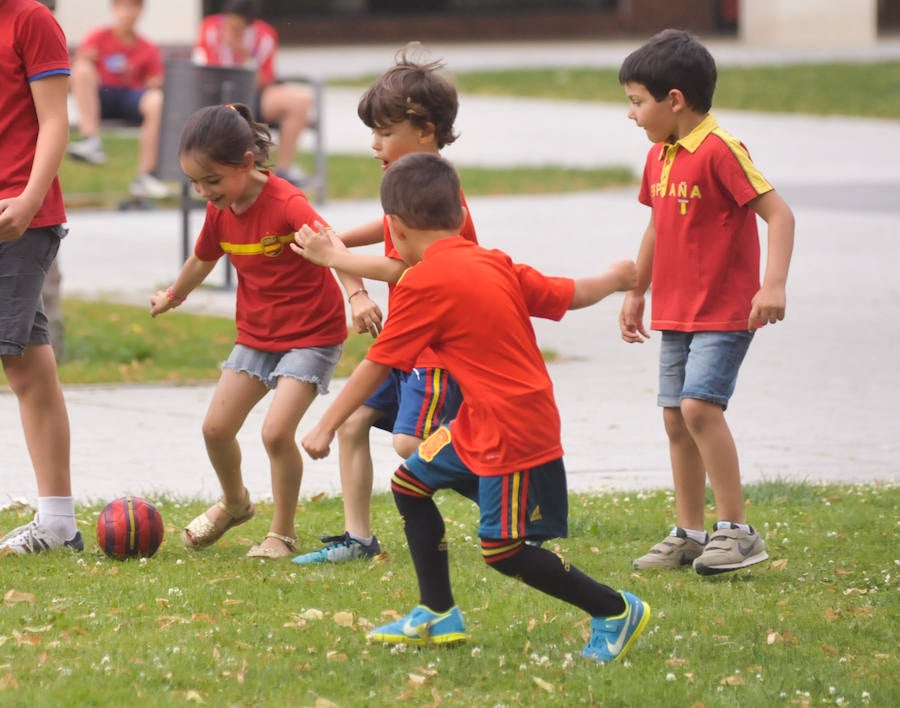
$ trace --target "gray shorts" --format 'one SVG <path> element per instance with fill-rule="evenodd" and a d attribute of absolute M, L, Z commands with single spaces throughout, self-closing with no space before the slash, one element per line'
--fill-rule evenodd
<path fill-rule="evenodd" d="M 228 368 L 246 373 L 259 379 L 270 389 L 276 388 L 279 377 L 285 376 L 315 384 L 319 394 L 326 394 L 335 368 L 341 356 L 342 345 L 320 347 L 298 348 L 282 352 L 266 352 L 237 343 L 222 368 Z"/>
<path fill-rule="evenodd" d="M 46 274 L 58 252 L 61 238 L 66 235 L 66 228 L 62 224 L 28 230 L 17 240 L 0 243 L 0 355 L 12 355 L 21 356 L 27 346 L 50 343 L 50 338 L 47 318 L 43 310 L 42 291 Z"/>

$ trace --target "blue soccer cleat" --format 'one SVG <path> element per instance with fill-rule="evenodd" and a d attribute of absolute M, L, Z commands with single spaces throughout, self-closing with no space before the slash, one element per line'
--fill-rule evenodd
<path fill-rule="evenodd" d="M 364 545 L 345 531 L 343 535 L 327 536 L 320 538 L 326 545 L 318 550 L 297 556 L 292 559 L 292 563 L 304 565 L 318 565 L 328 563 L 340 563 L 358 559 L 369 560 L 378 556 L 383 552 L 377 539 L 374 535 L 370 544 Z"/>
<path fill-rule="evenodd" d="M 402 643 L 420 646 L 431 644 L 442 645 L 451 645 L 465 642 L 468 638 L 461 612 L 456 606 L 443 613 L 435 613 L 423 605 L 419 605 L 408 615 L 392 623 L 374 629 L 368 633 L 368 641 L 396 644 Z"/>
<path fill-rule="evenodd" d="M 600 663 L 609 663 L 621 659 L 647 625 L 650 615 L 650 606 L 639 598 L 629 592 L 621 591 L 626 607 L 624 613 L 615 617 L 596 617 L 591 620 L 592 633 L 589 641 L 582 653 L 585 657 Z"/>

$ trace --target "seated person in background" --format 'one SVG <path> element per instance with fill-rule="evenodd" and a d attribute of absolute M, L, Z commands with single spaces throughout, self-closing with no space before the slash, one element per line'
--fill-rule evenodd
<path fill-rule="evenodd" d="M 135 27 L 143 9 L 143 0 L 112 0 L 113 26 L 96 29 L 88 34 L 78 48 L 72 64 L 71 87 L 78 111 L 80 140 L 71 144 L 68 151 L 71 158 L 98 165 L 105 165 L 106 157 L 100 137 L 100 120 L 105 119 L 118 119 L 140 124 L 138 177 L 130 183 L 129 191 L 133 197 L 163 198 L 169 195 L 169 188 L 152 173 L 156 167 L 163 100 L 163 62 L 158 48 L 135 32 Z"/>
<path fill-rule="evenodd" d="M 307 126 L 313 102 L 312 93 L 300 84 L 276 83 L 274 61 L 278 43 L 277 33 L 271 25 L 257 18 L 257 3 L 252 0 L 227 0 L 222 13 L 209 16 L 203 20 L 198 41 L 194 49 L 193 58 L 195 63 L 209 66 L 248 67 L 257 69 L 257 104 L 252 111 L 268 124 L 279 124 L 279 143 L 274 168 L 275 174 L 301 187 L 306 175 L 293 163 L 302 133 Z"/>

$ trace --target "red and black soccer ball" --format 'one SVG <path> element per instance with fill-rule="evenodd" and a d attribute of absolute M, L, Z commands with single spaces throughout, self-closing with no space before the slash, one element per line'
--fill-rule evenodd
<path fill-rule="evenodd" d="M 100 514 L 96 528 L 98 545 L 111 559 L 120 560 L 135 557 L 152 557 L 162 543 L 164 533 L 163 520 L 155 506 L 143 498 L 128 496 L 109 503 Z"/>

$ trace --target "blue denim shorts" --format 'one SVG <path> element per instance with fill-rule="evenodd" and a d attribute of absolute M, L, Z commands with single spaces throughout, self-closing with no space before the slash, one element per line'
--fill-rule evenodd
<path fill-rule="evenodd" d="M 282 352 L 266 352 L 236 343 L 228 359 L 222 365 L 223 369 L 227 368 L 246 373 L 259 379 L 270 389 L 275 389 L 280 377 L 285 376 L 317 385 L 317 393 L 323 395 L 328 393 L 328 387 L 342 351 L 342 345 L 320 347 L 298 348 Z"/>
<path fill-rule="evenodd" d="M 0 355 L 22 355 L 26 347 L 31 345 L 48 344 L 50 340 L 48 321 L 43 309 L 42 293 L 45 277 L 58 251 L 61 239 L 66 233 L 66 228 L 60 225 L 26 230 L 22 237 L 12 241 L 0 242 Z"/>
<path fill-rule="evenodd" d="M 680 407 L 681 400 L 687 398 L 697 399 L 714 403 L 725 409 L 734 391 L 738 372 L 754 335 L 751 331 L 701 332 L 663 331 L 660 352 L 658 405 L 662 407 Z"/>

